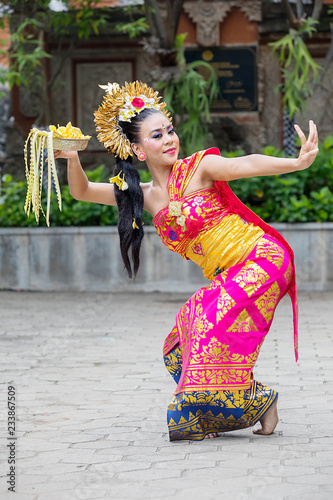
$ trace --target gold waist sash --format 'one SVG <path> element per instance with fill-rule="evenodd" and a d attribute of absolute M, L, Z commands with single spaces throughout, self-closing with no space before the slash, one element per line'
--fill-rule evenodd
<path fill-rule="evenodd" d="M 242 261 L 249 255 L 259 240 L 264 235 L 264 231 L 259 227 L 245 221 L 235 214 L 230 214 L 225 216 L 217 226 L 207 229 L 198 235 L 191 246 L 186 252 L 186 257 L 198 264 L 201 267 L 206 278 L 213 279 L 217 274 Z"/>

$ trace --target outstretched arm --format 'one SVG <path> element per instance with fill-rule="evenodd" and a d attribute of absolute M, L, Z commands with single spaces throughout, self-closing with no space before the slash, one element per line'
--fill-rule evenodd
<path fill-rule="evenodd" d="M 68 181 L 70 193 L 75 199 L 85 201 L 109 205 L 116 205 L 116 201 L 114 193 L 114 185 L 106 183 L 97 183 L 89 181 L 81 165 L 78 154 L 77 152 L 69 151 L 60 151 L 56 150 L 54 153 L 54 158 L 64 158 L 68 160 L 67 165 Z"/>
<path fill-rule="evenodd" d="M 272 175 L 289 173 L 294 171 L 303 170 L 309 167 L 315 159 L 318 152 L 318 139 L 317 128 L 313 121 L 309 121 L 309 135 L 308 140 L 298 125 L 294 125 L 301 141 L 301 149 L 298 158 L 280 158 L 257 154 L 250 155 L 236 158 L 225 158 L 213 155 L 208 155 L 203 158 L 200 164 L 202 179 L 208 179 L 212 181 L 229 181 L 241 178 Z"/>

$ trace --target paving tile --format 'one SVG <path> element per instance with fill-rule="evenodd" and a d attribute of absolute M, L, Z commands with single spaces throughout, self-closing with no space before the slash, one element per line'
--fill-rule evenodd
<path fill-rule="evenodd" d="M 318 485 L 333 484 L 333 478 L 332 474 L 316 473 L 318 474 L 308 474 L 304 475 L 302 470 L 300 470 L 301 475 L 290 477 L 287 478 L 287 482 L 297 484 Z"/>
<path fill-rule="evenodd" d="M 26 293 L 0 292 L 0 303 L 5 305 L 0 330 L 2 346 L 0 369 L 2 380 L 15 381 L 18 397 L 18 490 L 15 500 L 74 500 L 79 499 L 136 500 L 160 498 L 166 500 L 214 500 L 227 497 L 236 500 L 248 500 L 273 499 L 330 500 L 333 492 L 333 441 L 331 429 L 333 406 L 333 337 L 331 329 L 332 292 L 300 294 L 300 360 L 298 366 L 293 359 L 290 302 L 284 299 L 280 304 L 270 332 L 262 348 L 255 372 L 255 378 L 278 390 L 280 421 L 274 434 L 266 437 L 253 436 L 251 429 L 222 434 L 219 438 L 197 442 L 185 441 L 169 443 L 166 425 L 166 408 L 176 387 L 165 370 L 161 356 L 164 337 L 171 329 L 178 310 L 187 299 L 184 294 L 88 293 Z M 6 474 L 6 457 L 1 451 L 2 469 Z M 123 312 L 125 303 L 130 305 L 126 310 L 126 325 Z M 110 321 L 110 303 L 114 314 Z"/>

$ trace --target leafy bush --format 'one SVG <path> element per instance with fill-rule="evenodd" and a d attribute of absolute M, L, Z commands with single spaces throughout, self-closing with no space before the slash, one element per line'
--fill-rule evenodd
<path fill-rule="evenodd" d="M 64 185 L 61 189 L 62 199 L 62 211 L 60 212 L 57 207 L 56 195 L 52 193 L 51 202 L 51 207 L 50 226 L 103 226 L 116 225 L 118 221 L 118 212 L 117 207 L 75 200 L 70 194 L 68 185 Z M 0 198 L 0 226 L 5 227 L 23 227 L 36 226 L 34 214 L 30 213 L 29 217 L 25 214 L 23 209 L 26 195 L 26 181 L 14 181 L 9 174 L 5 174 L 2 179 L 2 195 Z M 108 177 L 104 165 L 102 165 L 91 171 L 86 171 L 88 179 L 93 182 L 108 182 Z M 148 182 L 150 179 L 150 173 L 143 170 L 139 171 L 143 182 Z M 151 224 L 151 216 L 146 212 L 144 212 L 144 224 Z M 46 226 L 44 217 L 40 217 L 40 226 Z"/>
<path fill-rule="evenodd" d="M 276 176 L 257 177 L 232 181 L 230 185 L 238 197 L 267 222 L 320 222 L 333 221 L 333 136 L 328 136 L 321 146 L 317 157 L 313 165 L 307 170 Z M 118 214 L 116 207 L 74 200 L 70 194 L 68 185 L 64 185 L 62 189 L 63 211 L 59 212 L 54 195 L 50 221 L 51 226 L 104 226 L 117 224 Z M 0 227 L 14 227 L 37 226 L 33 214 L 27 217 L 23 210 L 26 193 L 26 181 L 14 181 L 9 174 L 5 174 L 2 179 L 2 194 L 0 198 Z M 108 182 L 108 177 L 104 164 L 94 170 L 86 172 L 89 179 L 94 182 Z M 283 152 L 270 145 L 263 149 L 263 153 L 269 156 L 283 156 Z M 144 170 L 139 170 L 142 182 L 150 182 L 150 173 Z M 230 157 L 242 156 L 242 150 L 232 152 L 223 152 L 222 155 Z M 144 211 L 144 221 L 146 225 L 151 225 L 151 216 Z M 45 220 L 41 216 L 41 225 L 45 225 Z"/>
<path fill-rule="evenodd" d="M 318 222 L 333 221 L 333 136 L 328 136 L 320 147 L 318 155 L 312 166 L 306 170 L 278 176 L 270 176 L 241 179 L 230 182 L 231 187 L 237 196 L 262 218 L 268 222 Z M 263 149 L 263 154 L 275 156 L 283 156 L 283 152 L 275 149 L 272 145 Z"/>

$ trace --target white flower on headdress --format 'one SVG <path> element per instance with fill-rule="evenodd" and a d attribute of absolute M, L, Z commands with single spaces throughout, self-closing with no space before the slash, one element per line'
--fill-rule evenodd
<path fill-rule="evenodd" d="M 129 123 L 134 116 L 135 116 L 135 112 L 131 109 L 127 108 L 124 108 L 120 111 L 119 116 L 119 121 L 129 121 Z"/>
<path fill-rule="evenodd" d="M 117 83 L 113 83 L 112 85 L 109 81 L 107 85 L 100 85 L 98 86 L 107 92 L 107 93 L 112 94 L 114 93 L 112 92 L 119 90 L 120 88 L 119 84 Z"/>
<path fill-rule="evenodd" d="M 155 99 L 146 97 L 144 94 L 140 94 L 139 96 L 135 97 L 128 95 L 125 96 L 125 101 L 123 107 L 119 113 L 119 121 L 128 121 L 130 122 L 133 117 L 138 114 L 145 109 L 149 108 L 153 108 L 159 110 L 161 106 L 155 102 Z"/>

